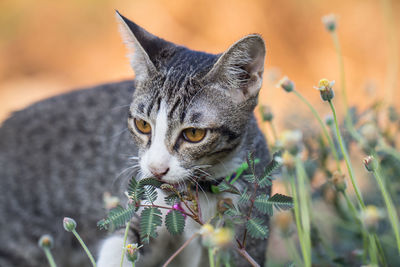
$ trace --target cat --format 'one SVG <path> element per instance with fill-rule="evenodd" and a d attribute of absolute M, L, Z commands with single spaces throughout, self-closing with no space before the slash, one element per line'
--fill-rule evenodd
<path fill-rule="evenodd" d="M 0 266 L 45 266 L 45 259 L 36 242 L 42 234 L 49 233 L 55 238 L 53 251 L 56 261 L 65 266 L 89 266 L 89 262 L 70 233 L 63 231 L 62 218 L 66 216 L 74 218 L 78 224 L 77 229 L 92 251 L 98 249 L 98 267 L 119 266 L 122 252 L 122 235 L 119 231 L 107 237 L 105 231 L 99 231 L 95 225 L 106 214 L 101 200 L 104 192 L 109 191 L 123 199 L 127 179 L 114 179 L 123 170 L 129 171 L 138 168 L 137 178 L 152 176 L 169 183 L 189 182 L 194 179 L 201 184 L 205 192 L 200 197 L 204 220 L 214 215 L 216 204 L 221 195 L 210 193 L 209 185 L 232 173 L 246 158 L 248 152 L 254 150 L 261 163 L 256 166 L 259 174 L 270 159 L 265 139 L 258 127 L 253 113 L 262 83 L 265 53 L 265 44 L 260 35 L 254 34 L 242 38 L 223 53 L 216 55 L 191 50 L 164 40 L 149 33 L 117 12 L 117 16 L 123 38 L 129 49 L 132 67 L 135 73 L 135 80 L 104 85 L 59 96 L 42 101 L 12 115 L 0 128 Z M 150 241 L 150 245 L 143 247 L 137 266 L 161 266 L 167 259 L 199 226 L 187 220 L 185 231 L 180 237 L 171 237 L 162 227 L 158 238 Z M 198 239 L 184 250 L 170 266 L 208 266 Z M 267 240 L 248 239 L 247 251 L 260 265 L 264 264 Z M 140 242 L 137 232 L 137 222 L 133 220 L 128 242 Z M 249 266 L 248 262 L 235 254 L 235 266 Z M 200 171 L 208 175 L 197 176 Z"/>

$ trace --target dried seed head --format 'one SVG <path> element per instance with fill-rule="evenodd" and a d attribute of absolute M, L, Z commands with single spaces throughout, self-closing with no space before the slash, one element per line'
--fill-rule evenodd
<path fill-rule="evenodd" d="M 42 249 L 47 248 L 51 249 L 53 247 L 53 243 L 54 243 L 53 239 L 50 235 L 46 234 L 46 235 L 41 236 L 38 242 L 38 244 Z"/>
<path fill-rule="evenodd" d="M 335 187 L 336 190 L 339 191 L 343 191 L 347 188 L 347 184 L 345 179 L 345 175 L 337 171 L 336 170 L 333 174 L 332 178 L 332 182 Z"/>
<path fill-rule="evenodd" d="M 376 160 L 373 156 L 369 155 L 370 156 L 365 157 L 363 161 L 364 161 L 364 165 L 367 170 L 367 171 L 372 172 L 376 170 L 378 166 L 378 162 Z"/>
<path fill-rule="evenodd" d="M 263 122 L 264 121 L 272 121 L 274 116 L 273 115 L 272 111 L 270 107 L 266 105 L 261 105 L 260 108 L 260 110 Z"/>
<path fill-rule="evenodd" d="M 76 224 L 75 220 L 71 218 L 65 217 L 63 220 L 63 225 L 65 230 L 69 232 L 73 231 L 74 230 L 75 230 L 77 224 Z"/>
<path fill-rule="evenodd" d="M 295 89 L 295 85 L 293 81 L 292 81 L 286 76 L 285 76 L 278 82 L 277 87 L 281 87 L 283 89 L 287 92 L 290 92 L 294 90 Z"/>
<path fill-rule="evenodd" d="M 329 101 L 334 98 L 334 93 L 333 88 L 332 88 L 335 83 L 335 81 L 330 81 L 326 79 L 321 79 L 317 87 L 313 87 L 320 91 L 320 94 L 323 101 Z"/>
<path fill-rule="evenodd" d="M 322 17 L 322 19 L 321 19 L 327 31 L 332 32 L 334 32 L 336 30 L 337 26 L 337 20 L 336 15 L 332 14 L 330 14 Z"/>

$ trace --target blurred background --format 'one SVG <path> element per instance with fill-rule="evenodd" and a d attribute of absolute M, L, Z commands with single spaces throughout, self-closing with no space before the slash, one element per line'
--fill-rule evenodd
<path fill-rule="evenodd" d="M 299 114 L 300 110 L 293 108 L 292 101 L 298 101 L 275 87 L 277 79 L 286 74 L 296 83 L 298 89 L 320 109 L 328 111 L 313 88 L 321 77 L 339 82 L 338 63 L 331 37 L 321 23 L 321 16 L 331 13 L 337 14 L 339 23 L 338 33 L 344 55 L 350 105 L 367 106 L 376 95 L 383 97 L 387 80 L 387 69 L 392 59 L 390 40 L 391 33 L 387 23 L 389 19 L 384 16 L 384 0 L 342 0 L 332 1 L 310 0 L 284 0 L 280 1 L 266 0 L 249 1 L 239 0 L 213 1 L 176 0 L 172 1 L 162 0 L 72 0 L 66 1 L 34 0 L 0 0 L 0 121 L 4 120 L 12 111 L 20 109 L 38 100 L 64 92 L 101 83 L 132 78 L 133 74 L 129 66 L 125 48 L 120 39 L 114 14 L 115 9 L 156 35 L 194 49 L 215 53 L 222 52 L 238 39 L 249 33 L 261 33 L 265 39 L 268 51 L 264 86 L 261 95 L 261 102 L 270 105 L 275 112 Z M 400 10 L 400 1 L 393 1 L 390 11 L 397 15 Z M 284 116 L 276 115 L 278 125 L 284 121 Z M 400 96 L 398 92 L 392 98 L 397 100 Z"/>
<path fill-rule="evenodd" d="M 14 111 L 47 97 L 101 83 L 133 78 L 134 74 L 129 65 L 125 48 L 120 38 L 115 17 L 115 9 L 155 35 L 193 49 L 214 53 L 221 53 L 234 42 L 249 33 L 261 33 L 267 44 L 266 70 L 259 102 L 269 105 L 274 113 L 278 131 L 288 128 L 312 127 L 314 120 L 303 120 L 312 116 L 293 94 L 288 94 L 275 86 L 280 78 L 285 75 L 295 82 L 298 90 L 313 103 L 322 116 L 329 113 L 329 106 L 320 100 L 320 95 L 314 87 L 322 77 L 337 81 L 336 92 L 339 98 L 340 76 L 337 57 L 331 37 L 320 20 L 322 16 L 332 13 L 338 17 L 338 33 L 344 57 L 349 104 L 363 109 L 371 105 L 378 99 L 384 99 L 389 103 L 399 106 L 400 94 L 397 85 L 399 55 L 397 15 L 400 11 L 400 1 L 378 0 L 280 0 L 227 0 L 223 1 L 207 0 L 200 1 L 190 0 L 65 0 L 61 1 L 39 0 L 0 0 L 0 123 Z M 269 251 L 272 258 L 285 257 L 285 249 L 275 248 Z M 337 108 L 343 107 L 338 103 Z"/>

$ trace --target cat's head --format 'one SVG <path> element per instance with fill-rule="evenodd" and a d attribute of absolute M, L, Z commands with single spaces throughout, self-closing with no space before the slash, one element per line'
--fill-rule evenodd
<path fill-rule="evenodd" d="M 128 126 L 139 148 L 139 162 L 143 177 L 154 176 L 166 182 L 174 184 L 200 177 L 207 180 L 206 172 L 215 178 L 227 175 L 232 171 L 228 162 L 232 161 L 243 144 L 257 99 L 262 83 L 265 53 L 265 45 L 262 38 L 255 34 L 246 36 L 235 43 L 224 53 L 216 55 L 190 50 L 184 47 L 166 41 L 151 34 L 118 13 L 117 14 L 123 38 L 128 47 L 133 50 L 129 54 L 136 77 L 135 81 L 136 87 L 131 105 Z"/>

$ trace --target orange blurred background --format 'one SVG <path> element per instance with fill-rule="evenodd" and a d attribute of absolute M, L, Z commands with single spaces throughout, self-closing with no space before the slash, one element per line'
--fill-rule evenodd
<path fill-rule="evenodd" d="M 307 96 L 322 112 L 328 112 L 327 106 L 319 100 L 319 95 L 313 87 L 321 77 L 337 81 L 336 88 L 339 92 L 339 75 L 337 58 L 331 37 L 322 24 L 321 16 L 331 13 L 337 14 L 339 21 L 338 32 L 344 56 L 347 79 L 349 102 L 361 106 L 369 105 L 375 96 L 383 97 L 388 62 L 393 61 L 388 40 L 387 27 L 382 4 L 386 0 L 342 0 L 332 1 L 310 0 L 259 0 L 255 1 L 235 0 L 216 1 L 174 0 L 138 0 L 134 1 L 88 0 L 51 1 L 47 0 L 1 0 L 0 5 L 0 122 L 13 111 L 22 108 L 35 101 L 77 88 L 134 77 L 125 55 L 126 51 L 120 39 L 114 14 L 114 8 L 157 36 L 194 49 L 215 53 L 222 52 L 238 39 L 249 33 L 261 33 L 266 41 L 268 51 L 264 84 L 260 101 L 272 106 L 278 120 L 285 118 L 281 115 L 298 114 L 298 100 L 275 87 L 276 80 L 286 74 L 296 83 L 298 90 Z M 400 10 L 400 4 L 397 0 L 390 10 L 397 15 Z M 399 91 L 396 96 L 390 99 L 399 99 Z"/>

